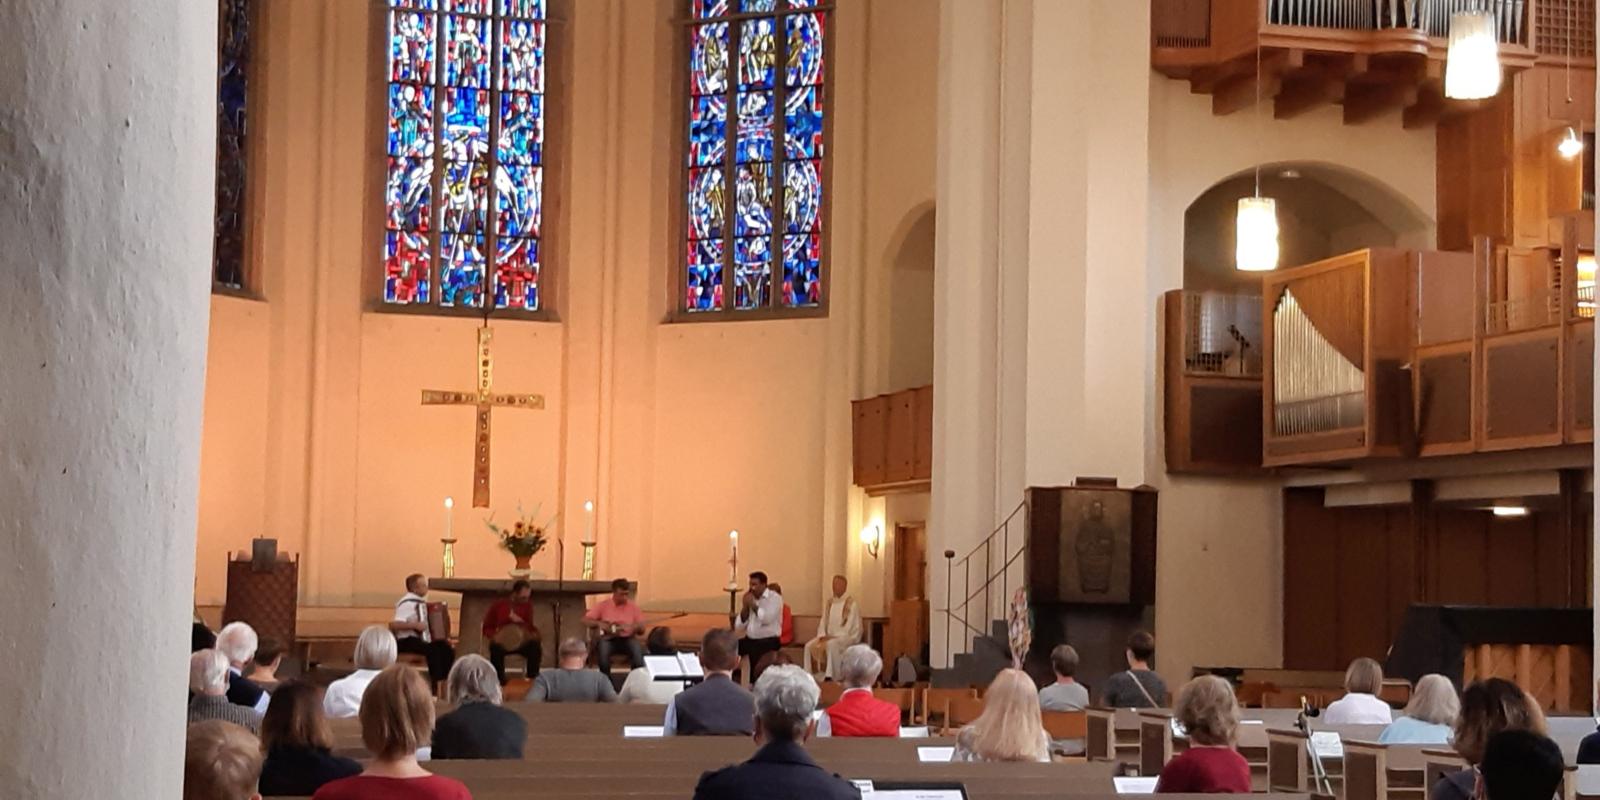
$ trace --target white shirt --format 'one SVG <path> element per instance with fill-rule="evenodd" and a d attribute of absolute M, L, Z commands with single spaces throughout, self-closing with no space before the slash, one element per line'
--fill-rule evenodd
<path fill-rule="evenodd" d="M 357 717 L 364 692 L 373 679 L 379 674 L 379 670 L 360 669 L 346 677 L 332 682 L 327 688 L 324 699 L 324 712 L 328 718 L 350 718 Z"/>
<path fill-rule="evenodd" d="M 858 604 L 848 596 L 830 599 L 819 635 L 835 638 L 848 642 L 858 642 L 861 637 L 861 624 Z"/>
<path fill-rule="evenodd" d="M 424 642 L 431 641 L 429 633 L 426 629 L 427 618 L 426 599 L 408 591 L 396 604 L 394 621 L 401 622 L 424 623 L 424 629 L 420 634 L 413 631 L 401 631 L 394 634 L 397 639 L 420 636 Z"/>
<path fill-rule="evenodd" d="M 781 634 L 783 600 L 781 596 L 769 588 L 755 603 L 755 607 L 747 619 L 740 618 L 737 627 L 744 630 L 747 638 L 756 639 L 778 638 Z"/>
<path fill-rule="evenodd" d="M 1322 712 L 1321 720 L 1324 725 L 1388 724 L 1392 722 L 1392 709 L 1387 703 L 1371 694 L 1361 693 L 1349 693 L 1342 698 L 1333 702 Z"/>
<path fill-rule="evenodd" d="M 630 670 L 619 695 L 618 702 L 623 703 L 658 704 L 669 704 L 673 702 L 673 698 L 685 688 L 682 681 L 656 681 L 647 666 Z"/>

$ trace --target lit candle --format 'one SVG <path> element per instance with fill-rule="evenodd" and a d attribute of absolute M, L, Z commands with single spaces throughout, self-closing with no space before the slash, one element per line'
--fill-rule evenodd
<path fill-rule="evenodd" d="M 586 501 L 584 505 L 585 517 L 585 529 L 583 542 L 588 543 L 595 543 L 593 520 L 594 505 L 593 501 Z"/>
<path fill-rule="evenodd" d="M 445 538 L 447 540 L 453 539 L 453 516 L 452 512 L 453 506 L 453 498 L 448 496 L 444 500 L 444 505 L 446 517 Z"/>
<path fill-rule="evenodd" d="M 729 532 L 730 546 L 730 575 L 729 586 L 734 587 L 738 586 L 737 575 L 738 551 L 738 530 L 733 530 Z"/>

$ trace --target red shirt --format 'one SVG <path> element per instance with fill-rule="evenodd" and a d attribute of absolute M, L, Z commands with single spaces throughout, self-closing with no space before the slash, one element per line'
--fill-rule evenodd
<path fill-rule="evenodd" d="M 1155 791 L 1159 793 L 1224 793 L 1251 794 L 1251 778 L 1249 764 L 1235 749 L 1218 747 L 1192 747 L 1167 763 L 1161 771 Z"/>
<path fill-rule="evenodd" d="M 502 627 L 511 623 L 511 613 L 514 609 L 516 613 L 523 621 L 520 626 L 529 633 L 538 632 L 532 623 L 533 614 L 531 600 L 523 603 L 513 603 L 508 599 L 500 599 L 489 608 L 484 617 L 482 631 L 485 636 L 493 636 Z"/>
<path fill-rule="evenodd" d="M 782 607 L 781 623 L 780 630 L 780 645 L 790 645 L 793 641 L 793 623 L 791 610 L 786 602 Z"/>
<path fill-rule="evenodd" d="M 824 711 L 829 718 L 831 735 L 835 737 L 898 737 L 900 732 L 901 711 L 896 704 L 877 699 L 868 690 L 850 690 L 843 693 L 838 701 Z"/>
<path fill-rule="evenodd" d="M 455 779 L 434 775 L 416 778 L 396 778 L 359 775 L 337 780 L 325 784 L 314 793 L 313 800 L 471 800 L 471 794 L 465 785 Z"/>

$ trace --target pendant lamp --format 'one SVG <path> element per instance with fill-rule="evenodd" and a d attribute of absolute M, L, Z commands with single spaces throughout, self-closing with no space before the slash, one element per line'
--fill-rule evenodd
<path fill-rule="evenodd" d="M 1255 272 L 1272 271 L 1277 267 L 1279 256 L 1279 232 L 1274 198 L 1255 196 L 1239 199 L 1236 222 L 1236 268 L 1241 271 Z"/>
<path fill-rule="evenodd" d="M 1496 95 L 1502 82 L 1494 17 L 1486 12 L 1460 12 L 1451 17 L 1444 90 L 1445 96 L 1454 99 L 1483 99 Z"/>

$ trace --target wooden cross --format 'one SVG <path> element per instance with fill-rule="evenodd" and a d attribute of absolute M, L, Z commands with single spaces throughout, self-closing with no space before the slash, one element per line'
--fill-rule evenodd
<path fill-rule="evenodd" d="M 544 409 L 544 396 L 537 394 L 497 394 L 492 391 L 492 331 L 486 324 L 478 329 L 478 385 L 476 393 L 429 390 L 422 390 L 422 405 L 463 405 L 476 407 L 475 454 L 473 484 L 473 508 L 486 508 L 490 506 L 490 429 L 491 411 L 495 406 L 525 409 Z"/>

